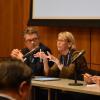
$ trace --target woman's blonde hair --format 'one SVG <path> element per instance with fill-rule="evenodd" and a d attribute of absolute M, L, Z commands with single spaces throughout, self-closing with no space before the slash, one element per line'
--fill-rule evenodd
<path fill-rule="evenodd" d="M 58 35 L 58 37 L 62 37 L 63 39 L 68 41 L 69 48 L 74 48 L 72 49 L 76 48 L 75 41 L 75 39 L 72 33 L 67 31 L 63 31 L 65 32 L 60 32 Z"/>

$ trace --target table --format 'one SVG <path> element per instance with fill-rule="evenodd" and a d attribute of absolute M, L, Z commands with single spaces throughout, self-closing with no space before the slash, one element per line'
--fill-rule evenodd
<path fill-rule="evenodd" d="M 50 95 L 51 89 L 61 90 L 65 91 L 69 91 L 82 93 L 96 95 L 100 95 L 100 87 L 96 85 L 92 86 L 94 85 L 89 86 L 91 85 L 87 86 L 83 81 L 78 81 L 78 83 L 82 83 L 84 85 L 80 86 L 73 86 L 69 85 L 69 83 L 73 83 L 74 81 L 75 80 L 65 79 L 54 80 L 56 81 L 52 80 L 54 81 L 37 81 L 33 79 L 32 80 L 32 86 L 43 87 L 48 89 L 48 100 L 50 100 Z"/>

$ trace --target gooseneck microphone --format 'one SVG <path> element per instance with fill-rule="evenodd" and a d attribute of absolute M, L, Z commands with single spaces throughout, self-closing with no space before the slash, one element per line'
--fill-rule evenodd
<path fill-rule="evenodd" d="M 74 62 L 86 52 L 83 50 L 81 50 L 72 60 L 72 64 Z"/>

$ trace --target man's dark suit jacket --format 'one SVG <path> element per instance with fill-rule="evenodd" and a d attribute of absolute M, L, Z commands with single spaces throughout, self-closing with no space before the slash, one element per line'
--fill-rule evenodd
<path fill-rule="evenodd" d="M 44 70 L 43 63 L 44 62 L 40 61 L 40 58 L 36 58 L 35 59 L 34 54 L 40 51 L 41 48 L 41 51 L 45 52 L 47 55 L 47 51 L 51 53 L 51 51 L 48 47 L 41 43 L 40 43 L 39 47 L 30 54 L 25 57 L 26 59 L 25 63 L 32 69 L 33 73 L 33 75 L 37 76 L 40 75 L 38 76 L 43 76 L 44 74 Z M 23 48 L 21 51 L 24 55 L 28 53 L 29 51 L 29 49 L 27 48 Z M 52 61 L 49 61 L 48 63 L 50 67 L 54 64 Z"/>

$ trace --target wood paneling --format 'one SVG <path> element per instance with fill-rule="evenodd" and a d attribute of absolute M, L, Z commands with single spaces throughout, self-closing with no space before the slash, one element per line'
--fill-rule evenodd
<path fill-rule="evenodd" d="M 26 24 L 27 26 L 28 16 L 29 16 L 28 12 L 29 12 L 27 8 L 29 8 L 29 1 L 31 0 L 0 0 L 0 13 L 1 11 L 0 18 L 0 36 L 1 34 L 0 39 L 0 48 L 1 46 L 0 53 L 0 57 L 4 56 L 6 56 L 4 57 L 9 56 L 10 53 L 13 48 L 22 48 L 23 44 L 23 40 L 21 34 L 25 26 Z M 25 13 L 26 12 L 28 13 Z"/>
<path fill-rule="evenodd" d="M 100 71 L 100 29 L 98 28 L 94 28 L 93 30 L 92 28 L 91 35 L 91 61 L 92 65 L 91 63 L 92 68 Z"/>
<path fill-rule="evenodd" d="M 0 39 L 0 56 L 7 56 L 8 55 L 8 51 L 9 51 L 13 42 L 12 39 L 12 34 L 13 26 L 13 22 L 12 18 L 13 20 L 13 15 L 12 8 L 13 4 L 12 0 L 0 0 L 0 13 L 1 11 L 0 16 L 0 36 L 1 34 Z"/>

